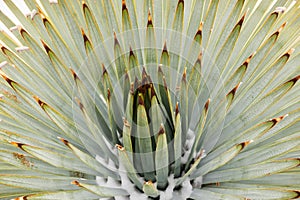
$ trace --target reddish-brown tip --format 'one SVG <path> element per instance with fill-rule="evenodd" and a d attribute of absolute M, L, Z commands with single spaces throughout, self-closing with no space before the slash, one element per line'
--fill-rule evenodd
<path fill-rule="evenodd" d="M 126 5 L 126 1 L 124 0 L 122 0 L 122 11 L 126 10 L 127 9 Z"/>
<path fill-rule="evenodd" d="M 43 46 L 47 53 L 51 52 L 51 50 L 49 46 L 44 42 L 46 41 L 41 40 Z"/>
<path fill-rule="evenodd" d="M 102 75 L 103 77 L 106 73 L 107 75 L 107 71 L 104 64 L 102 62 Z"/>
<path fill-rule="evenodd" d="M 67 146 L 69 146 L 69 142 L 63 138 L 59 138 L 61 137 L 58 138 Z"/>
<path fill-rule="evenodd" d="M 80 183 L 77 181 L 73 181 L 70 183 L 79 187 L 82 187 Z"/>
<path fill-rule="evenodd" d="M 33 97 L 43 110 L 45 108 L 43 107 L 47 104 L 45 102 L 41 101 L 39 97 L 35 96 L 33 96 Z"/>
<path fill-rule="evenodd" d="M 187 70 L 185 66 L 182 77 L 182 81 L 186 83 Z"/>
<path fill-rule="evenodd" d="M 179 102 L 176 102 L 175 112 L 175 116 L 177 116 L 179 113 Z"/>
<path fill-rule="evenodd" d="M 12 144 L 14 146 L 23 150 L 23 147 L 25 144 L 17 142 L 10 142 L 10 144 Z"/>
<path fill-rule="evenodd" d="M 79 79 L 77 75 L 73 69 L 71 67 L 70 70 L 75 81 L 78 79 Z"/>
<path fill-rule="evenodd" d="M 165 131 L 163 126 L 162 123 L 159 129 L 158 135 L 165 134 Z"/>
<path fill-rule="evenodd" d="M 151 13 L 149 8 L 148 15 L 148 20 L 147 27 L 152 26 L 153 26 L 152 18 Z"/>
<path fill-rule="evenodd" d="M 144 101 L 141 93 L 138 95 L 138 104 L 140 105 L 144 105 Z"/>
<path fill-rule="evenodd" d="M 114 145 L 119 149 L 117 150 L 123 151 L 126 149 L 122 146 L 118 144 Z"/>
<path fill-rule="evenodd" d="M 206 111 L 208 110 L 211 99 L 209 98 L 205 104 L 205 106 L 204 107 Z"/>

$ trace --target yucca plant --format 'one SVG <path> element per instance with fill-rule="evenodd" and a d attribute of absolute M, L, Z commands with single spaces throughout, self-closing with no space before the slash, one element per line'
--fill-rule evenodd
<path fill-rule="evenodd" d="M 282 199 L 296 199 L 300 197 L 300 90 L 298 81 L 300 77 L 300 2 L 289 0 L 259 1 L 245 0 L 143 0 L 101 0 L 67 1 L 25 0 L 30 12 L 21 12 L 11 0 L 4 1 L 17 18 L 7 17 L 2 11 L 0 19 L 2 23 L 0 64 L 1 86 L 0 113 L 0 199 L 7 199 L 117 199 Z"/>

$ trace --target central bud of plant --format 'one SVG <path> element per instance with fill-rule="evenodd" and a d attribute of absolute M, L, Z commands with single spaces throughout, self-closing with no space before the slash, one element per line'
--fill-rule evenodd
<path fill-rule="evenodd" d="M 174 187 L 179 186 L 191 173 L 192 166 L 200 161 L 203 151 L 195 156 L 193 154 L 185 155 L 188 152 L 184 149 L 187 138 L 187 122 L 181 118 L 180 106 L 183 105 L 187 106 L 187 102 L 179 102 L 188 97 L 184 96 L 174 97 L 176 103 L 172 104 L 171 95 L 171 90 L 168 88 L 166 79 L 160 65 L 157 71 L 157 80 L 153 81 L 144 67 L 139 80 L 136 76 L 135 79 L 128 88 L 128 97 L 123 99 L 124 112 L 123 123 L 123 127 L 118 127 L 117 123 L 115 119 L 118 112 L 116 110 L 118 106 L 112 104 L 115 93 L 107 90 L 108 107 L 111 124 L 111 128 L 115 130 L 115 134 L 113 137 L 113 141 L 116 145 L 118 149 L 121 162 L 125 167 L 129 177 L 135 185 L 146 193 L 147 187 L 161 190 L 165 190 L 169 184 L 168 178 L 172 175 L 173 178 L 178 179 Z M 178 91 L 185 89 L 186 79 L 186 73 L 184 70 L 180 83 L 181 87 Z M 128 84 L 128 75 L 126 75 L 123 85 Z M 183 155 L 188 157 L 184 163 L 182 160 Z M 189 148 L 197 152 L 197 146 Z M 144 180 L 146 184 L 142 184 L 140 179 Z M 155 188 L 153 183 L 158 184 Z M 206 111 L 208 106 L 207 102 Z"/>

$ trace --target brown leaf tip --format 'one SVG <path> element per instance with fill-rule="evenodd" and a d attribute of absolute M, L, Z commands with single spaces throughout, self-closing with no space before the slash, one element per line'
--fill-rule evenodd
<path fill-rule="evenodd" d="M 67 146 L 69 146 L 69 144 L 68 140 L 67 140 L 63 138 L 57 137 Z"/>
<path fill-rule="evenodd" d="M 83 28 L 81 28 L 81 33 L 83 37 L 84 41 L 84 43 L 89 42 L 89 40 L 86 34 L 85 33 Z"/>
<path fill-rule="evenodd" d="M 124 117 L 123 122 L 125 127 L 130 128 L 130 125 L 127 119 L 125 118 Z"/>
<path fill-rule="evenodd" d="M 43 46 L 47 53 L 51 52 L 51 50 L 49 46 L 44 42 L 46 41 L 41 40 Z"/>
<path fill-rule="evenodd" d="M 149 8 L 148 15 L 148 20 L 147 27 L 152 26 L 153 26 L 152 18 L 151 13 Z"/>
<path fill-rule="evenodd" d="M 202 51 L 201 51 L 198 56 L 196 62 L 197 65 L 198 63 L 201 67 L 202 63 L 202 58 L 203 54 Z"/>
<path fill-rule="evenodd" d="M 184 6 L 184 0 L 178 0 L 178 5 L 182 3 Z"/>
<path fill-rule="evenodd" d="M 70 183 L 79 187 L 82 187 L 80 183 L 77 181 L 73 181 Z"/>
<path fill-rule="evenodd" d="M 249 56 L 244 62 L 243 65 L 245 65 L 247 67 L 249 63 L 253 57 L 256 53 L 255 51 L 254 53 Z"/>
<path fill-rule="evenodd" d="M 135 55 L 134 54 L 134 53 L 131 46 L 130 47 L 130 51 L 129 55 L 130 57 Z"/>
<path fill-rule="evenodd" d="M 139 93 L 138 98 L 138 104 L 140 105 L 144 105 L 144 102 L 143 97 L 141 93 Z"/>
<path fill-rule="evenodd" d="M 12 144 L 14 146 L 23 150 L 23 147 L 25 144 L 17 142 L 10 142 L 10 144 Z"/>
<path fill-rule="evenodd" d="M 114 145 L 116 146 L 118 150 L 123 151 L 126 149 L 122 146 L 118 144 Z"/>
<path fill-rule="evenodd" d="M 75 81 L 79 79 L 77 75 L 73 69 L 71 67 L 70 70 Z"/>
<path fill-rule="evenodd" d="M 0 43 L 0 47 L 2 52 L 6 55 L 5 51 L 8 51 L 8 49 Z"/>
<path fill-rule="evenodd" d="M 287 23 L 288 22 L 284 22 L 277 31 L 278 33 L 278 34 L 283 30 Z"/>
<path fill-rule="evenodd" d="M 179 113 L 179 102 L 176 102 L 175 112 L 175 116 L 177 116 Z"/>
<path fill-rule="evenodd" d="M 288 114 L 284 115 L 283 115 L 279 117 L 268 120 L 271 122 L 273 122 L 273 123 L 272 127 L 279 123 L 281 121 L 286 117 L 289 115 Z"/>
<path fill-rule="evenodd" d="M 291 85 L 295 85 L 300 78 L 300 75 L 297 76 L 292 79 L 288 81 L 287 82 L 287 83 L 292 82 L 293 84 Z"/>
<path fill-rule="evenodd" d="M 185 66 L 182 77 L 182 81 L 186 83 L 187 69 Z"/>
<path fill-rule="evenodd" d="M 168 53 L 166 40 L 164 43 L 163 49 L 163 53 Z"/>
<path fill-rule="evenodd" d="M 165 134 L 165 132 L 163 124 L 161 124 L 158 132 L 158 135 Z"/>
<path fill-rule="evenodd" d="M 111 92 L 109 88 L 107 88 L 107 98 L 109 102 L 111 98 Z"/>
<path fill-rule="evenodd" d="M 40 106 L 41 107 L 43 108 L 46 104 L 45 102 L 41 101 L 41 99 L 39 97 L 35 96 L 33 96 L 33 97 Z"/>
<path fill-rule="evenodd" d="M 14 89 L 13 84 L 13 83 L 17 83 L 15 82 L 11 79 L 6 76 L 6 74 L 5 74 L 1 71 L 0 70 L 0 74 L 7 83 Z"/>
<path fill-rule="evenodd" d="M 119 42 L 117 38 L 116 32 L 114 32 L 114 38 L 115 46 L 118 45 L 119 47 Z"/>
<path fill-rule="evenodd" d="M 251 143 L 253 142 L 253 140 L 249 140 L 249 141 L 244 142 L 240 144 L 242 147 L 241 151 L 243 149 Z"/>
<path fill-rule="evenodd" d="M 122 0 L 122 11 L 127 10 L 126 3 L 126 1 L 124 0 Z"/>
<path fill-rule="evenodd" d="M 107 73 L 107 71 L 104 64 L 102 62 L 102 75 L 108 74 Z"/>
<path fill-rule="evenodd" d="M 239 21 L 236 26 L 242 26 L 243 23 L 245 19 L 246 13 L 245 13 Z"/>
<path fill-rule="evenodd" d="M 211 102 L 211 101 L 210 97 L 205 104 L 204 109 L 205 107 L 206 112 L 208 110 L 210 102 Z"/>
<path fill-rule="evenodd" d="M 198 35 L 202 35 L 203 26 L 203 22 L 201 21 L 197 31 L 196 36 Z"/>
<path fill-rule="evenodd" d="M 235 96 L 237 90 L 241 84 L 243 82 L 239 82 L 226 96 L 227 96 L 231 94 L 234 96 Z"/>
<path fill-rule="evenodd" d="M 13 199 L 14 200 L 28 200 L 29 195 L 24 196 L 20 197 Z"/>
<path fill-rule="evenodd" d="M 76 97 L 75 96 L 75 100 L 79 107 L 82 112 L 84 110 L 84 106 L 80 100 Z"/>

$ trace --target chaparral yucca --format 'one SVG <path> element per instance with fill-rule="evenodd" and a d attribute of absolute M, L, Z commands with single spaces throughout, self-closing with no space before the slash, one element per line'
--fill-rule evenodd
<path fill-rule="evenodd" d="M 25 0 L 30 12 L 20 11 L 11 0 L 4 0 L 19 22 L 0 12 L 2 22 L 0 65 L 1 84 L 0 111 L 0 199 L 7 199 L 110 199 L 231 199 L 297 199 L 300 195 L 300 89 L 299 85 L 300 71 L 300 1 L 284 0 L 263 1 L 255 0 L 129 0 L 85 1 L 51 0 Z"/>

